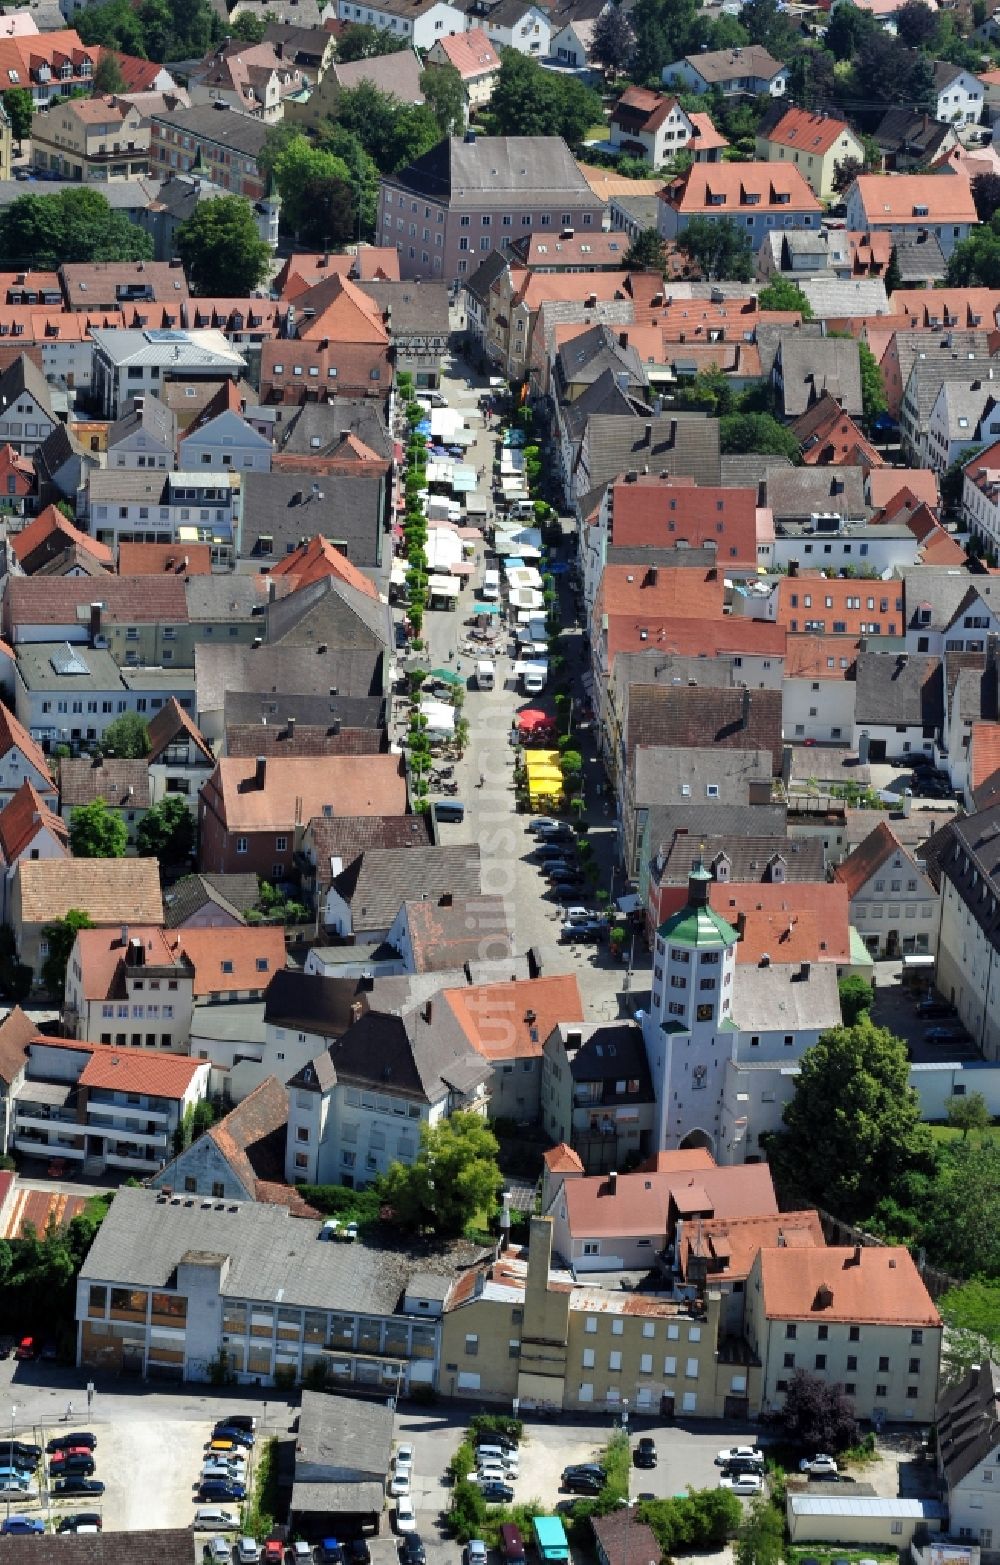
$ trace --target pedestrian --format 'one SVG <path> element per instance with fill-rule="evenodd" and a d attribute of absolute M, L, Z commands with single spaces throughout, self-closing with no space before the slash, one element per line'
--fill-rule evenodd
<path fill-rule="evenodd" d="M 69 1421 L 73 1415 L 73 1404 L 71 1400 L 67 1405 L 66 1412 L 64 1417 L 65 1421 Z"/>

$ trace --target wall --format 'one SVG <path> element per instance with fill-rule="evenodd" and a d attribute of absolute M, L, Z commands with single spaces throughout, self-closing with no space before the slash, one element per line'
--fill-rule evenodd
<path fill-rule="evenodd" d="M 855 681 L 842 678 L 812 680 L 804 678 L 785 678 L 782 688 L 782 731 L 786 740 L 809 738 L 825 742 L 836 740 L 845 742 L 853 735 L 856 691 Z"/>

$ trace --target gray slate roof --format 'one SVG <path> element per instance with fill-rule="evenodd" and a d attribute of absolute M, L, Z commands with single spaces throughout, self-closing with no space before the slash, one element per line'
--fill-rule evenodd
<path fill-rule="evenodd" d="M 343 727 L 352 729 L 384 727 L 384 700 L 380 697 L 353 697 L 342 693 L 332 697 L 326 690 L 318 694 L 278 693 L 269 689 L 265 691 L 242 690 L 226 691 L 224 699 L 224 719 L 226 728 L 262 723 L 286 725 L 290 717 L 303 726 L 329 728 L 338 717 Z"/>
<path fill-rule="evenodd" d="M 922 654 L 892 654 L 872 652 L 859 652 L 856 663 L 856 721 L 860 724 L 868 723 L 893 726 L 916 725 L 939 728 L 943 717 L 943 684 L 941 659 Z"/>
<path fill-rule="evenodd" d="M 346 553 L 352 563 L 365 568 L 380 564 L 382 519 L 382 483 L 377 477 L 325 473 L 319 480 L 299 473 L 271 472 L 249 472 L 243 475 L 243 516 L 240 538 L 241 559 L 280 559 L 318 531 Z M 270 546 L 261 541 L 270 537 Z"/>
<path fill-rule="evenodd" d="M 973 1469 L 986 1460 L 1000 1447 L 1000 1367 L 988 1361 L 972 1368 L 962 1381 L 946 1390 L 937 1406 L 937 1440 L 946 1482 L 950 1489 L 962 1481 Z"/>
<path fill-rule="evenodd" d="M 479 895 L 481 888 L 480 853 L 478 844 L 456 844 L 448 846 L 432 845 L 404 848 L 389 847 L 368 849 L 358 856 L 332 881 L 333 887 L 352 910 L 352 929 L 356 937 L 389 927 L 405 901 L 427 898 L 437 899 L 445 894 L 458 897 Z"/>
<path fill-rule="evenodd" d="M 25 1535 L 4 1537 L 2 1553 L 5 1565 L 133 1565 L 137 1558 L 154 1562 L 158 1565 L 191 1565 L 193 1545 L 191 1527 L 88 1534 L 65 1534 Z M 81 1496 L 77 1509 L 87 1509 L 86 1496 Z M 23 186 L 18 185 L 18 194 L 23 194 Z"/>
<path fill-rule="evenodd" d="M 603 201 L 593 193 L 561 136 L 479 137 L 474 135 L 472 141 L 450 137 L 393 175 L 390 182 L 412 191 L 415 195 L 460 209 L 464 207 L 509 209 L 512 204 L 529 206 L 541 200 L 548 206 L 561 200 L 579 209 L 603 212 Z"/>
<path fill-rule="evenodd" d="M 289 645 L 255 647 L 199 644 L 195 649 L 195 678 L 198 713 L 223 710 L 229 692 L 243 691 L 279 702 L 281 718 L 288 716 L 285 693 L 327 697 L 332 702 L 343 696 L 381 697 L 383 653 L 367 648 L 330 649 L 321 654 L 316 647 Z M 336 689 L 336 697 L 328 694 Z"/>
<path fill-rule="evenodd" d="M 338 446 L 344 434 L 352 433 L 385 460 L 392 458 L 392 440 L 386 427 L 381 406 L 375 398 L 342 398 L 338 396 L 328 403 L 305 403 L 297 408 L 277 407 L 278 420 L 275 436 L 276 448 L 283 454 L 296 454 L 315 457 L 327 455 Z"/>
<path fill-rule="evenodd" d="M 375 302 L 384 315 L 389 312 L 388 324 L 392 341 L 396 344 L 404 344 L 412 337 L 434 337 L 447 339 L 450 331 L 448 296 L 448 285 L 444 281 L 392 281 L 364 282 L 356 285 Z"/>
<path fill-rule="evenodd" d="M 247 158 L 256 159 L 266 140 L 270 127 L 261 119 L 230 109 L 219 109 L 209 103 L 186 109 L 152 115 L 153 121 L 199 140 L 211 141 L 235 151 Z"/>
<path fill-rule="evenodd" d="M 700 862 L 718 879 L 721 861 L 728 861 L 729 869 L 728 879 L 736 883 L 777 882 L 776 866 L 782 870 L 787 882 L 822 882 L 825 878 L 824 847 L 821 839 L 791 839 L 785 836 L 730 834 L 716 834 L 695 838 L 683 831 L 676 833 L 667 846 L 661 867 L 655 867 L 653 873 L 656 883 L 664 885 L 687 885 L 693 868 Z"/>
<path fill-rule="evenodd" d="M 716 747 L 693 747 L 681 750 L 652 745 L 641 745 L 636 748 L 634 760 L 634 795 L 637 802 L 717 807 L 728 805 L 746 805 L 750 780 L 770 783 L 772 772 L 772 757 L 769 750 L 722 750 Z M 706 792 L 709 782 L 719 788 L 718 798 L 710 801 Z"/>
<path fill-rule="evenodd" d="M 861 415 L 862 404 L 859 346 L 853 339 L 827 338 L 819 341 L 802 338 L 790 330 L 782 333 L 779 350 L 782 373 L 782 392 L 785 417 L 798 417 L 827 390 L 848 414 Z"/>
<path fill-rule="evenodd" d="M 211 903 L 242 922 L 247 911 L 256 906 L 260 893 L 257 877 L 253 874 L 219 874 L 199 873 L 183 877 L 164 892 L 164 921 L 167 928 L 178 927 L 207 904 Z"/>
<path fill-rule="evenodd" d="M 719 485 L 721 477 L 718 420 L 695 413 L 663 413 L 645 417 L 638 415 L 623 417 L 595 414 L 587 423 L 587 434 L 590 486 L 595 487 L 612 479 L 622 472 L 649 467 L 651 471 L 691 477 L 701 486 Z"/>
<path fill-rule="evenodd" d="M 853 520 L 866 520 L 871 513 L 864 496 L 864 473 L 858 466 L 777 468 L 768 463 L 766 490 L 767 504 L 771 507 L 776 525 L 782 522 L 808 521 L 813 512 L 834 512 Z"/>
<path fill-rule="evenodd" d="M 311 1481 L 317 1481 L 324 1470 L 339 1481 L 384 1480 L 390 1464 L 393 1434 L 393 1412 L 381 1401 L 370 1401 L 303 1390 L 295 1453 L 297 1478 L 308 1468 Z"/>
<path fill-rule="evenodd" d="M 395 1312 L 406 1277 L 415 1268 L 405 1256 L 388 1255 L 362 1242 L 351 1246 L 320 1242 L 321 1221 L 292 1217 L 287 1207 L 254 1203 L 202 1202 L 201 1197 L 159 1201 L 154 1190 L 122 1188 L 84 1261 L 81 1278 L 151 1289 L 170 1287 L 178 1266 L 189 1253 L 229 1256 L 231 1263 L 221 1282 L 222 1297 L 322 1309 L 357 1310 L 361 1304 L 371 1315 Z"/>
<path fill-rule="evenodd" d="M 108 449 L 112 448 L 135 433 L 141 432 L 164 444 L 172 455 L 175 450 L 177 426 L 175 414 L 154 394 L 147 394 L 137 402 L 130 402 L 122 416 L 113 423 L 108 433 Z"/>
<path fill-rule="evenodd" d="M 800 965 L 775 964 L 765 967 L 737 965 L 733 1003 L 733 1019 L 741 1030 L 751 1032 L 779 1031 L 794 1034 L 797 1030 L 824 1029 L 840 1025 L 841 1016 L 836 962 L 812 962 L 807 977 L 802 977 Z"/>

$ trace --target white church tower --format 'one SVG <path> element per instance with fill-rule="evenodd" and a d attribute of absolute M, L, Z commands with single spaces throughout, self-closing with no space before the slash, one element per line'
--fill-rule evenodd
<path fill-rule="evenodd" d="M 651 1012 L 642 1018 L 645 1047 L 657 1101 L 656 1150 L 703 1145 L 716 1154 L 726 1061 L 735 1058 L 739 1031 L 732 1018 L 738 932 L 708 904 L 713 877 L 699 860 L 690 874 L 687 904 L 658 928 L 655 941 Z"/>

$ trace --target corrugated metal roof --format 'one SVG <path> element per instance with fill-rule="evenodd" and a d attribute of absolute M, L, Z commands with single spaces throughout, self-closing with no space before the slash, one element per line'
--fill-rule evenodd
<path fill-rule="evenodd" d="M 876 1517 L 885 1519 L 942 1518 L 946 1508 L 938 1501 L 929 1500 L 888 1498 L 879 1496 L 869 1497 L 832 1497 L 808 1495 L 789 1495 L 788 1501 L 792 1514 L 800 1516 L 843 1516 Z"/>

